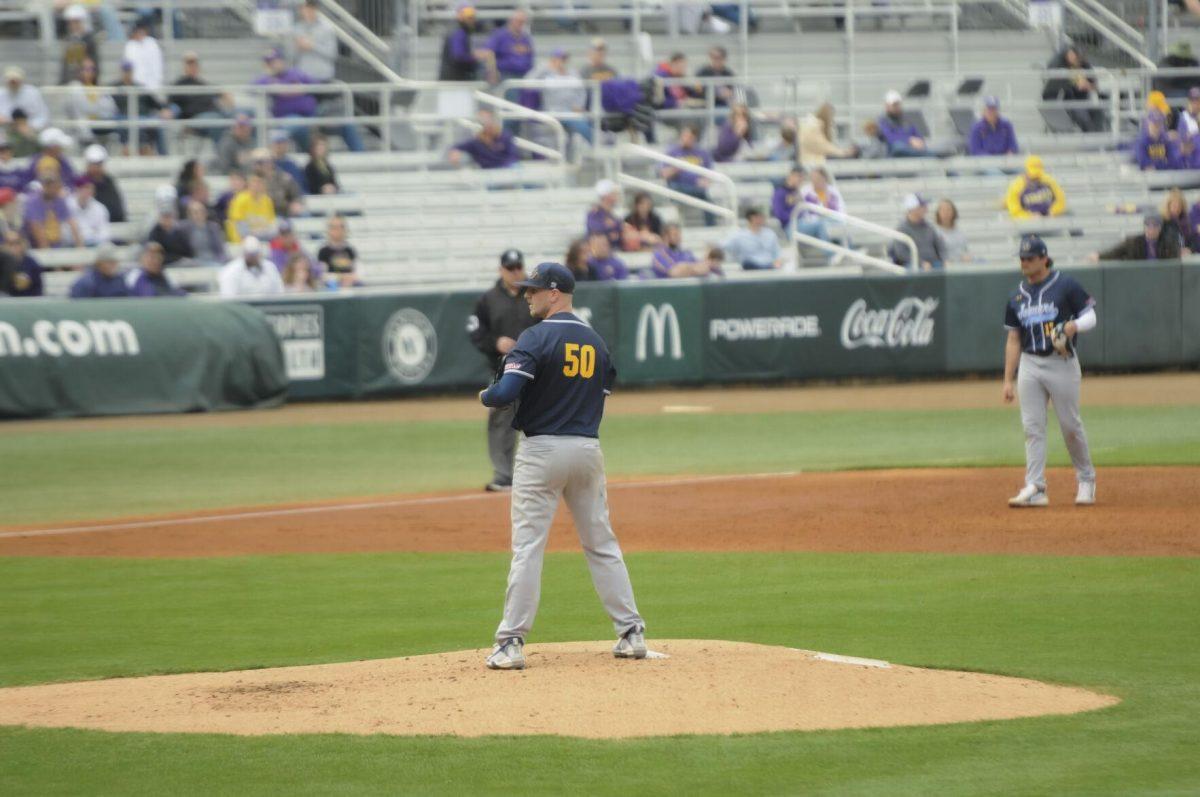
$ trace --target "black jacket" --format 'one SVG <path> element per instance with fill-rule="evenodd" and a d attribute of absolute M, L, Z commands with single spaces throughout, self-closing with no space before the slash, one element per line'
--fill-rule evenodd
<path fill-rule="evenodd" d="M 1103 252 L 1099 256 L 1101 260 L 1127 260 L 1134 261 L 1147 259 L 1148 249 L 1145 234 L 1138 234 L 1130 236 L 1115 246 Z M 1179 238 L 1177 234 L 1169 234 L 1165 228 L 1159 235 L 1156 259 L 1161 260 L 1179 259 L 1181 254 Z"/>
<path fill-rule="evenodd" d="M 476 305 L 474 314 L 468 322 L 468 331 L 471 342 L 478 350 L 490 359 L 494 369 L 498 372 L 503 362 L 503 357 L 496 349 L 497 338 L 504 336 L 517 339 L 523 331 L 535 323 L 529 312 L 523 288 L 514 297 L 504 286 L 501 279 L 494 286 L 481 296 Z"/>
<path fill-rule="evenodd" d="M 109 211 L 109 218 L 111 223 L 118 223 L 127 221 L 127 215 L 122 196 L 114 178 L 106 173 L 103 178 L 95 182 L 95 199 Z"/>

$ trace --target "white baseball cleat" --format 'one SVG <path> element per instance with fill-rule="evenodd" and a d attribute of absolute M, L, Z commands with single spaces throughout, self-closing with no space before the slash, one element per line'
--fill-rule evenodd
<path fill-rule="evenodd" d="M 1043 507 L 1048 506 L 1049 502 L 1045 490 L 1039 488 L 1035 485 L 1027 484 L 1021 490 L 1018 494 L 1008 500 L 1009 507 Z"/>
<path fill-rule="evenodd" d="M 523 641 L 516 638 L 510 638 L 496 644 L 492 652 L 486 659 L 486 665 L 489 669 L 504 670 L 521 670 L 525 668 L 526 663 L 523 651 Z"/>
<path fill-rule="evenodd" d="M 1095 482 L 1079 482 L 1075 502 L 1076 505 L 1085 506 L 1095 505 Z"/>
<path fill-rule="evenodd" d="M 648 654 L 643 632 L 635 629 L 628 632 L 619 639 L 613 650 L 613 655 L 618 658 L 644 659 Z"/>

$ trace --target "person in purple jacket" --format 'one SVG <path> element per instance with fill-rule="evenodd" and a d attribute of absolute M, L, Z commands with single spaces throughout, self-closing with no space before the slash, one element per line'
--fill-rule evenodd
<path fill-rule="evenodd" d="M 800 197 L 800 192 L 806 173 L 802 166 L 794 166 L 782 182 L 776 185 L 771 202 L 771 213 L 786 233 L 791 222 L 791 214 Z"/>
<path fill-rule="evenodd" d="M 521 79 L 532 69 L 534 61 L 534 44 L 527 27 L 528 13 L 521 9 L 516 9 L 505 25 L 495 30 L 488 39 L 485 49 L 493 54 L 496 69 L 501 79 Z"/>
<path fill-rule="evenodd" d="M 300 87 L 321 83 L 299 69 L 288 67 L 283 52 L 277 48 L 273 48 L 263 57 L 266 73 L 254 81 L 255 85 L 293 87 L 289 90 L 271 92 L 270 97 L 270 110 L 272 117 L 281 119 L 292 118 L 312 118 L 318 116 L 318 101 L 316 96 Z M 348 149 L 355 152 L 360 152 L 365 149 L 360 135 L 353 123 L 336 126 Z M 308 151 L 311 127 L 307 125 L 290 125 L 285 128 L 295 143 L 298 150 Z"/>
<path fill-rule="evenodd" d="M 464 153 L 470 156 L 480 169 L 510 168 L 518 163 L 519 155 L 511 134 L 503 130 L 494 113 L 489 110 L 482 109 L 477 112 L 477 119 L 481 125 L 479 132 L 473 137 L 455 145 L 447 155 L 451 165 L 462 166 L 462 157 Z"/>
<path fill-rule="evenodd" d="M 605 236 L 612 248 L 620 247 L 622 240 L 623 222 L 615 213 L 620 200 L 620 192 L 616 183 L 607 179 L 602 179 L 596 183 L 597 204 L 590 209 L 586 218 L 586 231 L 589 235 L 598 233 Z"/>
<path fill-rule="evenodd" d="M 1174 170 L 1184 167 L 1178 144 L 1167 135 L 1165 117 L 1158 110 L 1152 110 L 1147 115 L 1143 126 L 1133 147 L 1134 160 L 1142 171 L 1155 170 Z"/>
<path fill-rule="evenodd" d="M 612 253 L 608 238 L 601 232 L 593 232 L 588 235 L 588 255 L 586 261 L 590 279 L 596 281 L 610 281 L 627 279 L 629 275 L 628 269 L 623 261 Z"/>
<path fill-rule="evenodd" d="M 130 295 L 125 276 L 121 272 L 120 266 L 114 251 L 106 246 L 97 253 L 93 266 L 86 271 L 71 285 L 69 294 L 72 299 L 106 298 L 122 298 Z"/>
<path fill-rule="evenodd" d="M 902 98 L 898 91 L 891 90 L 885 96 L 885 113 L 878 118 L 879 134 L 891 157 L 925 157 L 930 155 L 926 142 L 912 123 L 906 124 L 903 117 Z"/>
<path fill-rule="evenodd" d="M 717 143 L 713 151 L 713 159 L 717 162 L 728 162 L 739 160 L 754 144 L 754 128 L 748 107 L 744 104 L 739 103 L 733 105 L 730 109 L 730 115 L 720 130 Z"/>
<path fill-rule="evenodd" d="M 165 273 L 164 261 L 165 255 L 163 247 L 156 242 L 151 241 L 143 245 L 138 268 L 131 270 L 126 276 L 126 283 L 130 296 L 139 297 L 171 297 L 186 296 L 185 292 L 174 284 Z"/>
<path fill-rule="evenodd" d="M 695 126 L 688 124 L 681 129 L 677 144 L 667 150 L 666 155 L 709 169 L 713 168 L 713 160 L 708 151 L 698 145 L 699 132 Z M 708 192 L 709 180 L 701 175 L 674 166 L 666 165 L 661 168 L 660 174 L 667 182 L 669 188 L 699 199 L 709 200 Z M 704 215 L 706 226 L 715 226 L 717 217 L 706 211 Z"/>
<path fill-rule="evenodd" d="M 447 35 L 443 42 L 439 68 L 438 81 L 471 81 L 476 79 L 482 53 L 472 49 L 471 36 L 476 30 L 476 10 L 472 4 L 463 1 L 456 8 L 457 26 Z"/>
<path fill-rule="evenodd" d="M 1019 153 L 1019 149 L 1013 126 L 1010 121 L 1000 115 L 998 98 L 989 95 L 984 101 L 984 108 L 981 116 L 972 127 L 968 138 L 967 149 L 968 154 L 974 156 L 999 156 Z"/>

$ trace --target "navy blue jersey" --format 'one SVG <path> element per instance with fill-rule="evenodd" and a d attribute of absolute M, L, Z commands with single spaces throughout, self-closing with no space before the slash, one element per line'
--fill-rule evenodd
<path fill-rule="evenodd" d="M 505 360 L 503 375 L 515 374 L 529 380 L 521 393 L 513 426 L 529 436 L 546 435 L 567 435 L 597 437 L 606 397 L 611 391 L 616 372 L 603 339 L 588 325 L 571 313 L 558 313 L 524 331 Z"/>
<path fill-rule="evenodd" d="M 1054 353 L 1052 334 L 1054 325 L 1076 319 L 1086 310 L 1094 306 L 1096 302 L 1073 277 L 1058 271 L 1052 271 L 1048 278 L 1035 285 L 1023 282 L 1018 285 L 1018 292 L 1009 298 L 1005 312 L 1005 325 L 1007 329 L 1019 331 L 1022 351 L 1032 354 L 1045 356 Z M 1073 340 L 1069 347 L 1074 351 Z"/>

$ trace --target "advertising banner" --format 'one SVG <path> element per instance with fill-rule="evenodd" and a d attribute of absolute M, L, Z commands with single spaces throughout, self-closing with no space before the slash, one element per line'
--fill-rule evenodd
<path fill-rule="evenodd" d="M 648 283 L 616 287 L 617 346 L 612 350 L 620 381 L 627 384 L 677 381 L 700 381 L 703 377 L 702 295 L 699 284 Z"/>

